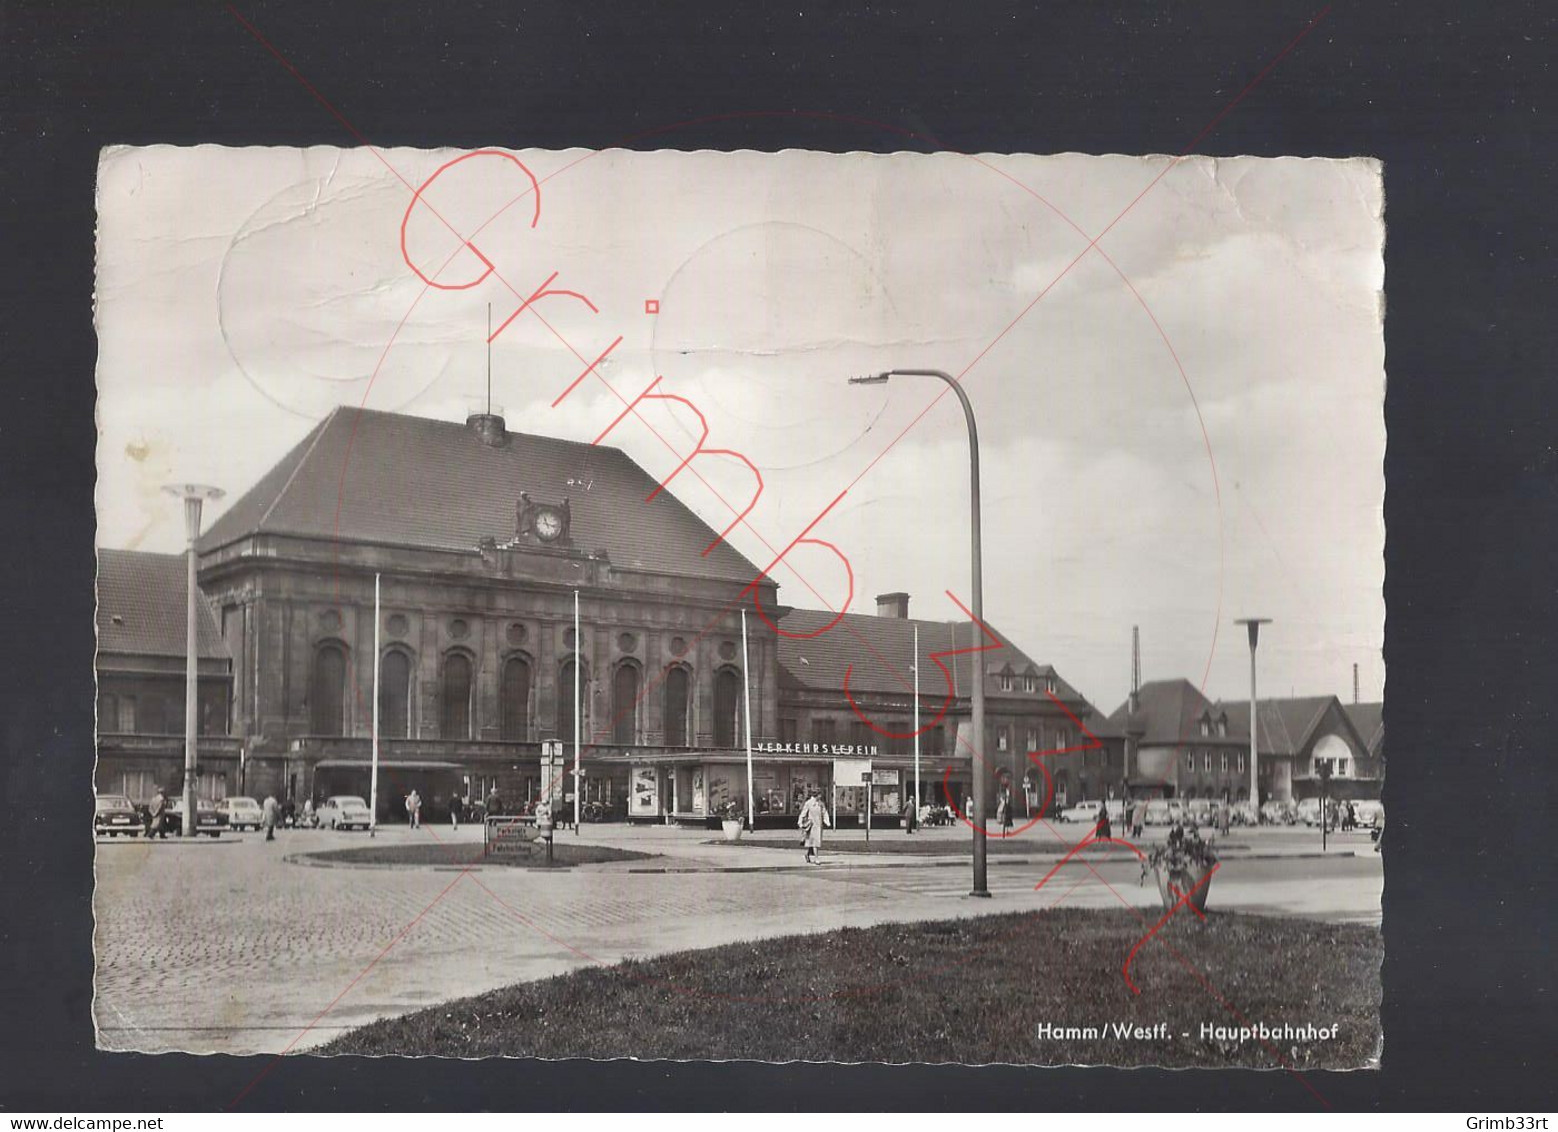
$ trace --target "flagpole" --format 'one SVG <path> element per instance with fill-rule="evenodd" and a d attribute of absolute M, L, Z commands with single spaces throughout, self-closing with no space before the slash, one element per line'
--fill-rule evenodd
<path fill-rule="evenodd" d="M 914 680 L 914 741 L 915 783 L 914 802 L 917 819 L 918 807 L 922 804 L 921 783 L 921 762 L 919 687 L 919 669 L 918 626 L 914 625 L 914 662 L 913 666 Z"/>
<path fill-rule="evenodd" d="M 579 833 L 581 806 L 582 783 L 580 777 L 582 713 L 581 689 L 582 637 L 580 623 L 579 590 L 574 590 L 575 663 L 574 668 L 574 753 L 573 768 L 574 790 L 574 820 L 575 834 Z"/>
<path fill-rule="evenodd" d="M 747 774 L 748 827 L 755 831 L 752 736 L 751 727 L 751 674 L 748 647 L 746 613 L 744 607 L 741 612 L 743 670 L 745 689 L 745 708 L 744 713 Z"/>
<path fill-rule="evenodd" d="M 369 832 L 371 838 L 376 832 L 380 715 L 380 629 L 382 620 L 380 603 L 381 599 L 380 575 L 375 573 L 373 686 L 370 797 L 370 819 Z"/>

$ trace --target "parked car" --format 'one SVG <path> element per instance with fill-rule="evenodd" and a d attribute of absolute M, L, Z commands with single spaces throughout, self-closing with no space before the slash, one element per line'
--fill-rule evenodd
<path fill-rule="evenodd" d="M 1103 805 L 1102 801 L 1083 801 L 1060 811 L 1058 815 L 1059 820 L 1067 822 L 1084 822 L 1090 824 L 1096 824 L 1102 815 Z"/>
<path fill-rule="evenodd" d="M 196 837 L 203 834 L 216 838 L 220 836 L 222 827 L 221 820 L 214 804 L 204 799 L 196 799 Z M 183 834 L 183 797 L 172 797 L 167 800 L 162 815 L 162 828 L 169 834 L 176 836 Z"/>
<path fill-rule="evenodd" d="M 1384 817 L 1384 807 L 1380 801 L 1365 800 L 1353 803 L 1354 819 L 1357 825 L 1361 828 L 1377 829 L 1383 825 Z"/>
<path fill-rule="evenodd" d="M 1260 818 L 1256 808 L 1247 800 L 1232 803 L 1232 811 L 1231 820 L 1233 825 L 1259 825 Z"/>
<path fill-rule="evenodd" d="M 1163 799 L 1151 799 L 1147 803 L 1143 821 L 1145 825 L 1170 825 L 1174 819 L 1169 802 Z"/>
<path fill-rule="evenodd" d="M 331 796 L 315 811 L 320 826 L 334 830 L 358 828 L 367 830 L 371 823 L 371 815 L 366 803 L 360 796 Z"/>
<path fill-rule="evenodd" d="M 1297 806 L 1297 819 L 1307 826 L 1315 826 L 1320 824 L 1322 811 L 1320 798 L 1307 798 L 1300 801 Z"/>
<path fill-rule="evenodd" d="M 142 818 L 127 796 L 121 795 L 98 795 L 95 802 L 94 833 L 116 837 L 122 833 L 130 837 L 140 836 L 143 825 Z"/>
<path fill-rule="evenodd" d="M 218 802 L 216 806 L 219 817 L 224 820 L 229 828 L 240 831 L 246 828 L 257 830 L 261 828 L 262 818 L 262 808 L 254 798 L 239 796 L 225 798 Z"/>
<path fill-rule="evenodd" d="M 1297 809 L 1292 802 L 1272 799 L 1262 804 L 1260 810 L 1261 821 L 1271 824 L 1292 825 L 1298 820 Z"/>
<path fill-rule="evenodd" d="M 1213 824 L 1215 812 L 1214 804 L 1211 799 L 1197 798 L 1191 799 L 1184 803 L 1184 810 L 1187 820 L 1194 822 L 1198 826 L 1208 826 Z"/>

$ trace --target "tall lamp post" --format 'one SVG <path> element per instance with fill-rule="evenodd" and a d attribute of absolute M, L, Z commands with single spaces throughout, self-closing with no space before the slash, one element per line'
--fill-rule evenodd
<path fill-rule="evenodd" d="M 195 837 L 197 828 L 195 785 L 197 770 L 198 679 L 197 540 L 200 532 L 203 501 L 215 501 L 226 495 L 222 489 L 198 484 L 166 484 L 163 489 L 166 493 L 183 499 L 187 541 L 186 675 L 185 706 L 185 762 L 183 792 L 183 836 Z"/>
<path fill-rule="evenodd" d="M 1258 821 L 1260 810 L 1257 765 L 1257 751 L 1258 707 L 1256 677 L 1256 654 L 1260 625 L 1271 623 L 1270 618 L 1247 618 L 1235 621 L 1247 627 L 1250 655 L 1250 799 Z"/>
<path fill-rule="evenodd" d="M 972 606 L 976 639 L 983 623 L 979 449 L 976 423 L 971 403 L 960 383 L 947 372 L 931 369 L 894 369 L 873 375 L 850 378 L 850 384 L 867 385 L 884 384 L 893 376 L 934 377 L 947 383 L 956 395 L 965 415 L 969 437 L 970 459 Z M 975 749 L 972 753 L 972 812 L 969 817 L 973 830 L 973 885 L 970 896 L 990 897 L 987 881 L 987 845 L 985 829 L 985 770 L 983 748 L 985 744 L 985 682 L 982 663 L 975 652 L 973 656 L 972 721 Z"/>

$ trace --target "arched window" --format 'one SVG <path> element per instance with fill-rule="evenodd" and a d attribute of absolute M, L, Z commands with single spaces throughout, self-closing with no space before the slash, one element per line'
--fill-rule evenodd
<path fill-rule="evenodd" d="M 381 735 L 391 738 L 404 738 L 409 736 L 410 677 L 411 665 L 409 656 L 403 651 L 394 648 L 384 654 L 381 661 L 379 705 L 379 723 Z"/>
<path fill-rule="evenodd" d="M 531 684 L 531 667 L 523 657 L 515 656 L 506 661 L 502 670 L 501 693 L 501 736 L 503 740 L 524 741 L 529 740 L 529 707 Z"/>
<path fill-rule="evenodd" d="M 713 741 L 716 748 L 733 748 L 737 746 L 738 726 L 742 697 L 741 674 L 733 669 L 725 668 L 716 675 L 714 694 L 714 729 Z"/>
<path fill-rule="evenodd" d="M 470 659 L 462 653 L 450 653 L 445 657 L 441 698 L 441 737 L 447 739 L 467 739 L 471 738 L 472 694 L 472 665 Z"/>
<path fill-rule="evenodd" d="M 574 683 L 575 679 L 575 662 L 570 658 L 562 663 L 559 669 L 557 728 L 558 738 L 571 743 L 574 739 L 575 719 Z M 588 672 L 587 667 L 580 672 L 581 696 L 581 742 L 587 741 L 589 732 L 588 717 L 588 689 L 587 684 Z"/>
<path fill-rule="evenodd" d="M 346 657 L 344 648 L 336 643 L 328 642 L 319 646 L 314 655 L 310 684 L 310 734 L 317 736 L 342 736 L 344 732 L 344 716 Z"/>
<path fill-rule="evenodd" d="M 664 744 L 669 747 L 687 747 L 690 730 L 689 720 L 691 699 L 690 690 L 690 673 L 680 666 L 669 669 L 664 682 L 663 690 Z"/>
<path fill-rule="evenodd" d="M 612 723 L 613 741 L 618 744 L 629 745 L 637 741 L 637 717 L 640 682 L 638 668 L 629 662 L 618 665 L 613 678 L 612 711 Z"/>

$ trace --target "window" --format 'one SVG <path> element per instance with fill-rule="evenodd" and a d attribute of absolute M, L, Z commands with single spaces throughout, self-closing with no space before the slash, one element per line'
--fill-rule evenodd
<path fill-rule="evenodd" d="M 780 718 L 780 732 L 779 741 L 784 744 L 791 745 L 797 743 L 798 729 L 797 720 L 793 718 Z"/>
<path fill-rule="evenodd" d="M 502 672 L 500 696 L 500 735 L 502 739 L 512 741 L 527 741 L 530 737 L 530 725 L 529 712 L 532 678 L 531 666 L 525 658 L 515 655 L 505 662 Z"/>
<path fill-rule="evenodd" d="M 556 732 L 559 739 L 570 742 L 575 739 L 576 714 L 581 726 L 579 738 L 582 743 L 588 733 L 588 724 L 583 707 L 588 704 L 586 674 L 581 670 L 578 675 L 581 691 L 586 693 L 577 713 L 575 703 L 575 661 L 570 659 L 563 662 L 559 669 L 558 683 Z"/>
<path fill-rule="evenodd" d="M 869 747 L 875 744 L 875 734 L 866 722 L 857 719 L 850 721 L 849 736 L 849 743 L 857 747 Z"/>
<path fill-rule="evenodd" d="M 1003 726 L 998 728 L 996 733 L 997 749 L 998 752 L 1004 752 L 1008 751 L 1010 746 L 1009 729 Z"/>
<path fill-rule="evenodd" d="M 613 678 L 613 710 L 612 729 L 613 741 L 620 745 L 629 745 L 637 742 L 637 719 L 640 682 L 638 666 L 628 663 L 618 665 Z"/>
<path fill-rule="evenodd" d="M 928 752 L 932 757 L 940 758 L 945 756 L 947 743 L 947 731 L 940 726 L 934 726 L 925 734 L 924 738 L 928 743 Z"/>
<path fill-rule="evenodd" d="M 440 736 L 446 739 L 471 739 L 472 667 L 470 659 L 462 653 L 450 653 L 445 657 L 441 701 L 441 719 Z"/>
<path fill-rule="evenodd" d="M 1026 750 L 1031 753 L 1040 751 L 1039 734 L 1038 730 L 1034 728 L 1028 728 L 1026 732 Z"/>
<path fill-rule="evenodd" d="M 1185 768 L 1187 772 L 1193 772 L 1194 766 L 1194 752 L 1188 752 L 1185 757 Z"/>
<path fill-rule="evenodd" d="M 1200 721 L 1200 735 L 1204 737 L 1211 735 L 1211 724 L 1209 718 L 1203 717 Z"/>
<path fill-rule="evenodd" d="M 812 720 L 811 729 L 814 742 L 825 744 L 832 746 L 836 740 L 836 728 L 835 721 L 830 718 L 820 718 Z"/>
<path fill-rule="evenodd" d="M 1023 687 L 1025 692 L 1034 693 L 1038 691 L 1038 682 L 1036 674 L 1029 672 L 1024 675 L 1023 680 Z"/>
<path fill-rule="evenodd" d="M 1241 753 L 1237 758 L 1237 771 L 1242 774 L 1245 770 L 1245 756 Z"/>
<path fill-rule="evenodd" d="M 112 732 L 118 729 L 118 698 L 111 693 L 100 693 L 98 701 L 98 729 L 102 732 Z"/>
<path fill-rule="evenodd" d="M 1221 754 L 1221 761 L 1220 766 L 1221 772 L 1226 773 L 1228 770 L 1228 755 L 1226 751 Z"/>
<path fill-rule="evenodd" d="M 310 734 L 317 736 L 344 736 L 344 689 L 346 670 L 346 655 L 343 647 L 335 643 L 325 643 L 316 650 L 310 684 Z"/>
<path fill-rule="evenodd" d="M 714 702 L 714 747 L 729 749 L 737 747 L 738 726 L 742 695 L 741 676 L 736 670 L 727 668 L 716 674 Z"/>
<path fill-rule="evenodd" d="M 1203 759 L 1203 770 L 1206 772 L 1210 772 L 1212 767 L 1212 755 L 1210 750 L 1204 752 Z"/>
<path fill-rule="evenodd" d="M 1219 716 L 1217 724 L 1217 734 L 1221 737 L 1226 737 L 1227 733 L 1228 721 L 1226 713 Z"/>
<path fill-rule="evenodd" d="M 1066 750 L 1071 746 L 1069 733 L 1066 729 L 1062 728 L 1056 732 L 1056 749 L 1062 751 Z"/>
<path fill-rule="evenodd" d="M 404 738 L 409 736 L 409 714 L 410 658 L 406 653 L 397 649 L 385 652 L 381 660 L 379 707 L 379 723 L 381 735 L 390 738 Z"/>
<path fill-rule="evenodd" d="M 1013 674 L 1010 668 L 1005 668 L 999 675 L 999 684 L 1000 690 L 1008 692 L 1013 691 Z"/>
<path fill-rule="evenodd" d="M 663 688 L 664 744 L 670 747 L 688 747 L 690 692 L 690 674 L 686 669 L 678 666 L 670 669 L 667 673 Z"/>
<path fill-rule="evenodd" d="M 1046 690 L 1052 694 L 1056 692 L 1056 682 L 1053 676 L 1051 676 L 1046 678 Z"/>
<path fill-rule="evenodd" d="M 137 729 L 137 701 L 135 696 L 119 696 L 118 701 L 118 730 L 123 733 L 135 733 Z"/>

